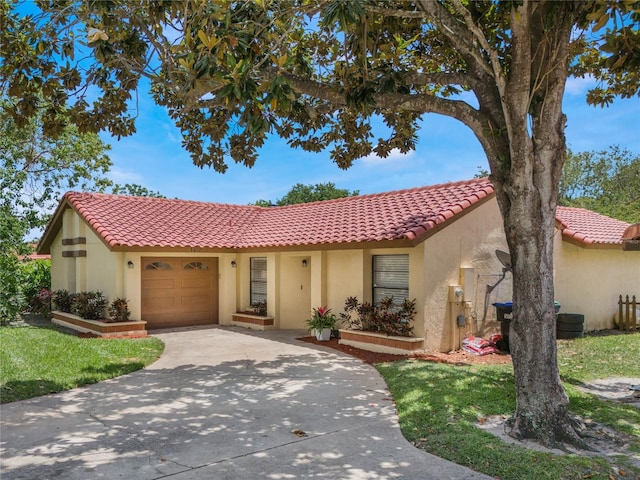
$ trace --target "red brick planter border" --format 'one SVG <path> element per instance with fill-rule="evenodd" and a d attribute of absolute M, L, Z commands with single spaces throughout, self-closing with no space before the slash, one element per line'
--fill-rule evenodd
<path fill-rule="evenodd" d="M 344 330 L 340 329 L 340 341 L 338 343 L 374 352 L 404 355 L 424 349 L 424 338 L 389 336 L 373 332 L 349 330 Z"/>
<path fill-rule="evenodd" d="M 129 335 L 138 337 L 142 335 L 146 335 L 146 321 L 111 322 L 107 322 L 85 319 L 73 314 L 57 311 L 52 311 L 52 323 L 67 327 L 82 333 L 91 333 L 101 337 L 121 337 Z"/>
<path fill-rule="evenodd" d="M 233 313 L 232 316 L 232 325 L 244 327 L 259 330 L 267 330 L 275 328 L 274 321 L 274 317 L 268 316 L 264 316 L 254 315 L 246 313 Z"/>

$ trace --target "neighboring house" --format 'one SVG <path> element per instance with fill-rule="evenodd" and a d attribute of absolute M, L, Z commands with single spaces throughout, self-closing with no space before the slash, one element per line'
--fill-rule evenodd
<path fill-rule="evenodd" d="M 35 252 L 35 251 L 37 248 L 37 244 L 32 244 L 28 245 L 34 250 L 34 252 L 26 255 L 19 255 L 18 257 L 20 261 L 39 260 L 50 260 L 51 256 L 48 254 L 39 254 Z"/>
<path fill-rule="evenodd" d="M 562 311 L 585 314 L 585 330 L 599 330 L 613 327 L 613 316 L 618 309 L 618 296 L 635 295 L 640 301 L 640 251 L 625 251 L 623 239 L 625 231 L 630 229 L 630 224 L 581 208 L 558 207 L 556 213 L 556 233 L 554 247 L 554 281 L 556 296 L 562 307 Z"/>
<path fill-rule="evenodd" d="M 232 315 L 266 299 L 269 315 L 274 317 L 274 328 L 303 328 L 312 308 L 327 305 L 339 314 L 347 297 L 355 296 L 362 301 L 375 301 L 387 295 L 416 300 L 415 336 L 425 337 L 425 350 L 446 351 L 458 345 L 461 337 L 468 333 L 484 335 L 499 328 L 491 302 L 511 300 L 510 276 L 487 296 L 487 285 L 497 285 L 503 267 L 494 254 L 496 249 L 506 250 L 503 226 L 492 184 L 486 178 L 467 181 L 283 207 L 256 207 L 153 198 L 69 192 L 62 199 L 39 244 L 38 252 L 52 254 L 52 289 L 102 290 L 108 298 L 127 297 L 133 317 L 147 321 L 149 329 L 204 324 L 233 324 Z M 574 219 L 586 219 L 591 212 L 571 216 L 578 209 L 563 209 L 558 215 L 558 245 L 557 299 L 575 313 L 585 313 L 588 329 L 612 326 L 613 309 L 591 318 L 591 303 L 608 306 L 621 294 L 640 291 L 640 252 L 622 252 L 622 242 L 608 225 L 604 229 L 614 235 L 589 241 L 590 228 L 580 237 L 582 224 Z M 592 275 L 594 284 L 601 282 L 600 291 L 582 290 L 585 274 Z M 465 314 L 466 326 L 457 327 L 457 316 Z M 615 258 L 616 272 L 608 270 L 608 258 Z M 628 224 L 597 216 L 602 223 Z"/>

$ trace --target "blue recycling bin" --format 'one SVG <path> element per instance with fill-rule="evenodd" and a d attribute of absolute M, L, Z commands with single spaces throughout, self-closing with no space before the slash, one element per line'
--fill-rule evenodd
<path fill-rule="evenodd" d="M 504 343 L 505 351 L 509 353 L 509 337 L 510 325 L 512 318 L 513 302 L 497 302 L 492 304 L 496 309 L 497 320 L 501 323 L 501 336 L 503 337 Z M 558 302 L 554 302 L 555 313 L 557 315 L 560 309 L 560 305 Z"/>

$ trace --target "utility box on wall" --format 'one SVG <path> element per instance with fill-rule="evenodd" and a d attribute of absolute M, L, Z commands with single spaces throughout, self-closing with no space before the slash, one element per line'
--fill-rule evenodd
<path fill-rule="evenodd" d="M 458 285 L 450 285 L 449 288 L 449 302 L 454 303 L 458 303 L 463 302 L 464 292 L 462 286 Z"/>
<path fill-rule="evenodd" d="M 462 267 L 460 270 L 460 280 L 464 290 L 463 301 L 468 302 L 474 302 L 475 282 L 475 269 L 471 267 Z"/>

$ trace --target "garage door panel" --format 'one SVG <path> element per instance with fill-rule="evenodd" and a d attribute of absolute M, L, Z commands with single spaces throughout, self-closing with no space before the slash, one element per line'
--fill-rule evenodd
<path fill-rule="evenodd" d="M 183 278 L 181 281 L 181 287 L 185 289 L 195 289 L 199 288 L 204 289 L 210 289 L 213 283 L 211 278 Z"/>
<path fill-rule="evenodd" d="M 180 322 L 176 322 L 176 316 L 171 314 L 155 314 L 153 317 L 153 323 L 147 323 L 147 328 L 150 329 L 169 328 L 173 327 L 180 326 Z"/>
<path fill-rule="evenodd" d="M 173 296 L 155 296 L 153 297 L 149 297 L 143 306 L 146 306 L 149 311 L 161 311 L 167 309 L 175 309 L 177 305 L 176 298 Z"/>
<path fill-rule="evenodd" d="M 193 325 L 218 324 L 218 258 L 184 258 L 146 257 L 142 259 L 142 265 L 169 265 L 172 269 L 164 268 L 144 269 L 142 273 L 142 318 L 147 321 L 148 329 Z"/>
<path fill-rule="evenodd" d="M 211 313 L 207 312 L 186 312 L 181 316 L 182 321 L 191 325 L 199 325 L 208 324 L 212 323 Z"/>
<path fill-rule="evenodd" d="M 160 284 L 164 283 L 169 284 L 173 286 L 175 285 L 176 278 L 175 273 L 171 272 L 162 272 L 162 274 L 158 274 L 157 272 L 146 272 L 144 276 L 148 282 L 152 282 Z"/>
<path fill-rule="evenodd" d="M 173 279 L 147 279 L 144 285 L 144 289 L 151 292 L 159 290 L 174 289 L 176 288 L 176 280 L 172 278 Z"/>
<path fill-rule="evenodd" d="M 182 289 L 180 293 L 181 298 L 194 297 L 199 297 L 204 296 L 208 298 L 212 296 L 210 288 L 196 288 L 192 289 Z"/>
<path fill-rule="evenodd" d="M 181 305 L 182 305 L 181 311 L 189 312 L 207 310 L 211 302 L 210 297 L 203 295 L 197 296 L 188 296 L 182 297 Z"/>

